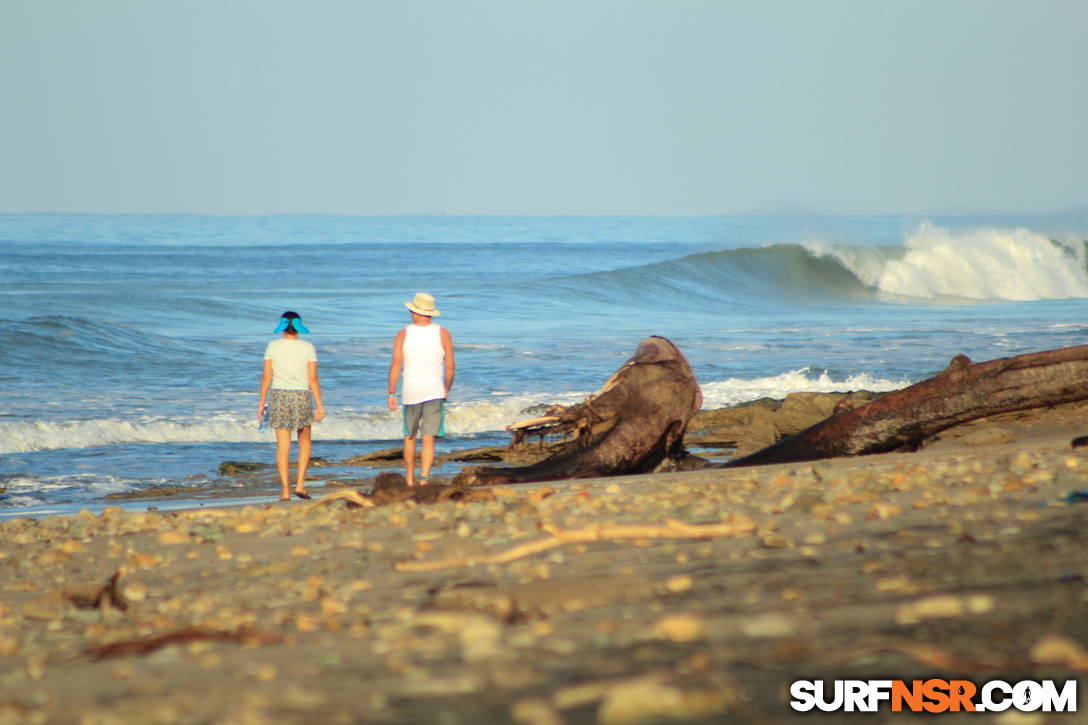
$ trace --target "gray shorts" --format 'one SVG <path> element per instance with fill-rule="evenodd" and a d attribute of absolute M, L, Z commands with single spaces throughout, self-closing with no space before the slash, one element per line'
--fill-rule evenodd
<path fill-rule="evenodd" d="M 444 437 L 444 399 L 436 399 L 421 403 L 403 406 L 404 424 L 404 437 L 415 438 L 421 429 L 424 436 Z"/>

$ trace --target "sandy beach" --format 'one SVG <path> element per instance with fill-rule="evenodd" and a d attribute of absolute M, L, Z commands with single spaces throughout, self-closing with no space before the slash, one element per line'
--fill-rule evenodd
<path fill-rule="evenodd" d="M 921 451 L 801 464 L 563 482 L 494 489 L 492 501 L 355 508 L 320 498 L 341 489 L 314 487 L 315 501 L 157 512 L 106 511 L 0 523 L 0 723 L 420 723 L 633 724 L 662 722 L 775 722 L 793 720 L 788 686 L 797 679 L 965 679 L 973 682 L 1080 679 L 1088 666 L 1085 506 L 1068 497 L 1088 488 L 1088 450 L 1070 444 L 1088 430 L 1088 407 L 1065 406 L 960 427 Z M 997 723 L 1083 722 L 1083 715 L 1010 711 L 939 716 Z M 867 721 L 907 722 L 919 716 L 890 712 L 887 704 Z M 860 717 L 837 713 L 822 716 L 828 722 Z"/>

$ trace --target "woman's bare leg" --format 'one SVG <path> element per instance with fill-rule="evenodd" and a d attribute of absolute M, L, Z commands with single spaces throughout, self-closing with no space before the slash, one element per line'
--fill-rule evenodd
<path fill-rule="evenodd" d="M 311 455 L 312 444 L 311 433 L 311 427 L 307 426 L 298 430 L 298 469 L 296 491 L 300 493 L 305 493 L 305 479 Z"/>
<path fill-rule="evenodd" d="M 290 498 L 289 482 L 289 455 L 291 443 L 291 437 L 290 430 L 282 429 L 275 429 L 277 444 L 276 461 L 282 487 L 281 500 L 285 500 Z"/>

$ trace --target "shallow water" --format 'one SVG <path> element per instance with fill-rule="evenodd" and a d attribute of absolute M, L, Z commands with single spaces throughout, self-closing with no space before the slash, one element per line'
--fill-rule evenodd
<path fill-rule="evenodd" d="M 400 422 L 383 407 L 393 335 L 410 320 L 402 304 L 420 290 L 434 294 L 455 342 L 458 368 L 442 449 L 504 442 L 503 427 L 536 404 L 575 401 L 598 387 L 648 334 L 666 335 L 688 356 L 710 408 L 801 390 L 895 389 L 935 374 L 960 352 L 977 361 L 1085 343 L 1088 278 L 1085 261 L 1086 218 L 823 218 L 761 217 L 670 218 L 270 217 L 0 215 L 0 317 L 8 335 L 0 351 L 0 487 L 0 508 L 94 504 L 107 494 L 213 476 L 221 460 L 272 461 L 272 435 L 257 432 L 256 405 L 263 350 L 283 309 L 301 312 L 317 350 L 328 419 L 314 428 L 315 455 L 336 459 L 397 444 Z"/>

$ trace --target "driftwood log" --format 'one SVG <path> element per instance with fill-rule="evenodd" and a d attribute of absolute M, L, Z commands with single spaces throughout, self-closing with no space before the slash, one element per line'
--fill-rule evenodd
<path fill-rule="evenodd" d="M 915 449 L 926 439 L 956 425 L 994 415 L 1088 399 L 1088 349 L 1088 345 L 1022 355 L 975 364 L 961 354 L 954 358 L 948 368 L 936 376 L 853 409 L 848 397 L 830 418 L 750 455 L 725 463 L 721 467 L 753 466 L 804 461 Z"/>
<path fill-rule="evenodd" d="M 607 381 L 599 392 L 582 403 L 568 407 L 554 406 L 544 416 L 514 423 L 507 428 L 513 432 L 513 445 L 536 436 L 557 435 L 571 436 L 571 440 L 542 462 L 523 467 L 488 467 L 465 469 L 454 480 L 455 485 L 474 486 L 580 478 L 650 472 L 668 461 L 684 459 L 683 437 L 687 424 L 702 406 L 702 395 L 689 365 L 680 351 L 667 339 L 654 336 L 643 340 L 632 357 Z"/>

